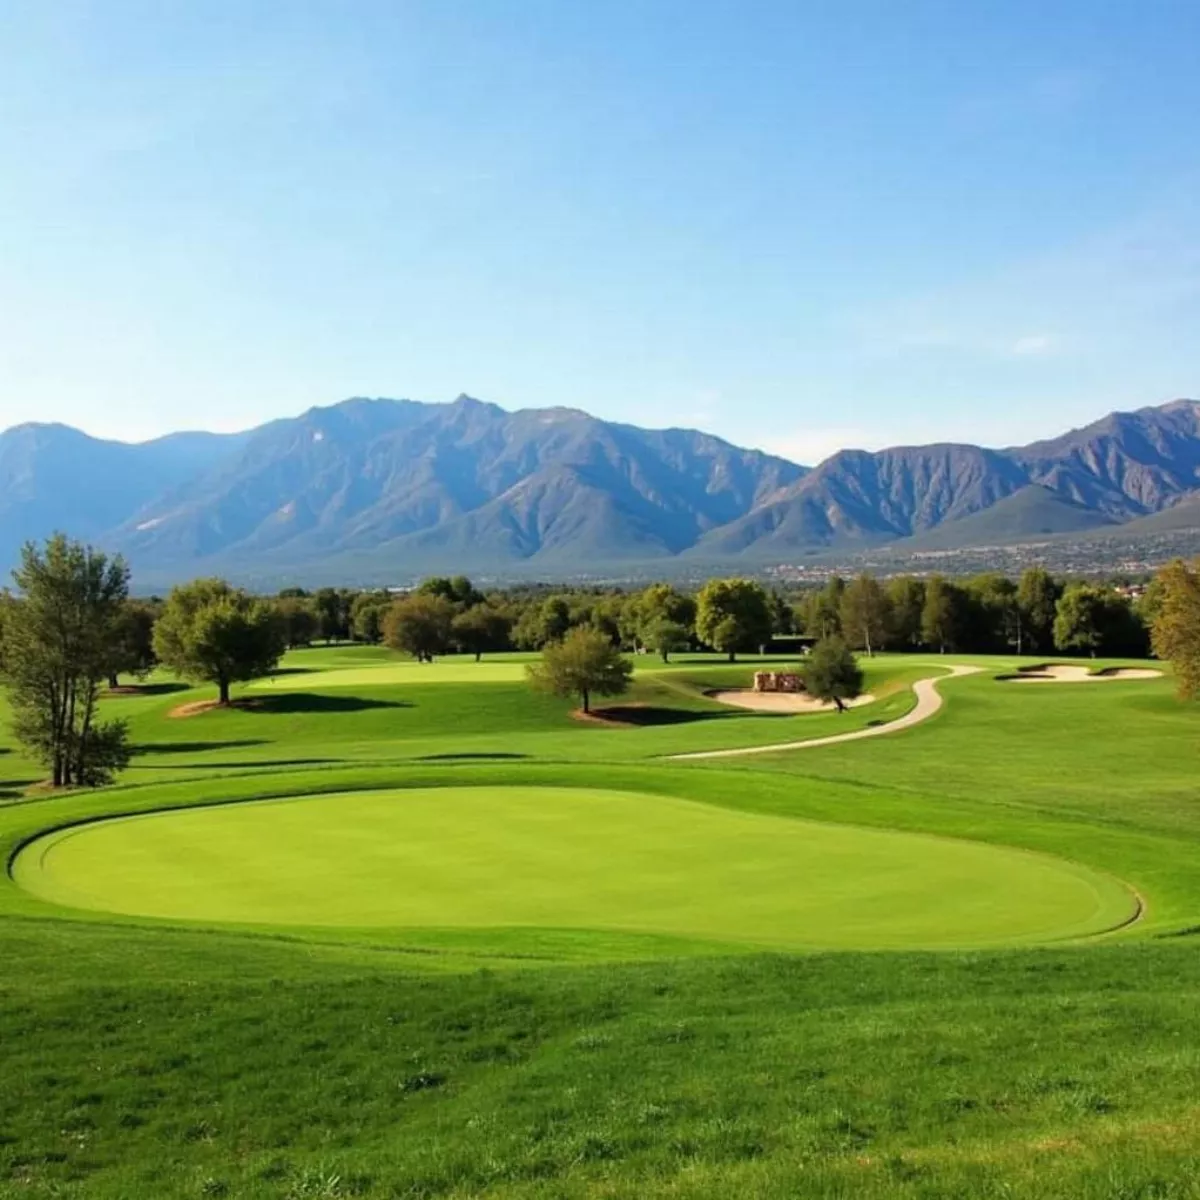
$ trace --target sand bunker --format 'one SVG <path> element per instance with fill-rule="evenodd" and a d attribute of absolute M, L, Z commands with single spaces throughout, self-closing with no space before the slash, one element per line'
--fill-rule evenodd
<path fill-rule="evenodd" d="M 819 700 L 805 693 L 757 692 L 750 689 L 733 689 L 706 692 L 709 698 L 725 704 L 749 710 L 776 713 L 803 713 L 836 710 L 836 704 Z M 875 697 L 865 694 L 844 703 L 846 707 L 856 707 L 872 702 Z"/>
<path fill-rule="evenodd" d="M 1161 677 L 1163 673 L 1159 670 L 1143 668 L 1110 668 L 1093 673 L 1086 665 L 1068 664 L 1045 664 L 1021 669 L 1020 674 L 1000 677 L 1005 681 L 1021 683 L 1084 682 L 1100 682 L 1118 680 L 1150 679 Z"/>

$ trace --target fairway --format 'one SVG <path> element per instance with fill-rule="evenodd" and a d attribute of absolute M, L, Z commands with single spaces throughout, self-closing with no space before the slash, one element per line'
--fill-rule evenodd
<path fill-rule="evenodd" d="M 486 660 L 478 662 L 469 657 L 443 660 L 433 663 L 420 663 L 409 659 L 384 662 L 366 667 L 319 670 L 303 670 L 257 681 L 251 685 L 250 690 L 285 690 L 297 684 L 307 688 L 348 688 L 366 686 L 484 683 L 523 681 L 526 677 L 526 660 Z"/>
<path fill-rule="evenodd" d="M 102 821 L 51 834 L 32 843 L 16 860 L 14 876 L 28 891 L 59 904 L 144 916 L 217 922 L 313 926 L 428 928 L 540 927 L 653 933 L 781 948 L 947 947 L 1015 943 L 1095 934 L 1129 919 L 1137 909 L 1133 895 L 1115 880 L 1060 859 L 966 841 L 766 816 L 656 795 L 582 788 L 481 786 L 399 789 L 216 806 Z"/>

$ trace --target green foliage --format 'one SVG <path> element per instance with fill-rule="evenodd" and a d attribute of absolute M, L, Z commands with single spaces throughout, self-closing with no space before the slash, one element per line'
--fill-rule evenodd
<path fill-rule="evenodd" d="M 622 616 L 622 632 L 629 643 L 640 643 L 649 649 L 661 652 L 662 647 L 655 631 L 665 634 L 668 652 L 685 648 L 674 639 L 674 631 L 682 628 L 688 638 L 696 622 L 696 600 L 665 583 L 657 583 L 630 597 Z"/>
<path fill-rule="evenodd" d="M 964 592 L 956 585 L 937 574 L 927 580 L 925 588 L 925 598 L 922 611 L 921 632 L 923 643 L 942 652 L 958 649 L 964 629 L 966 612 Z"/>
<path fill-rule="evenodd" d="M 668 662 L 671 654 L 687 650 L 691 642 L 691 634 L 690 627 L 684 623 L 672 620 L 666 616 L 660 616 L 641 626 L 641 641 L 645 648 L 658 653 L 664 663 Z"/>
<path fill-rule="evenodd" d="M 869 656 L 884 643 L 890 629 L 891 615 L 890 599 L 883 586 L 870 574 L 864 572 L 851 581 L 844 589 L 839 604 L 839 625 L 848 644 L 858 649 L 865 649 Z"/>
<path fill-rule="evenodd" d="M 910 576 L 898 576 L 888 581 L 886 587 L 890 610 L 890 639 L 900 649 L 913 650 L 922 644 L 922 619 L 925 602 L 925 584 L 923 580 Z"/>
<path fill-rule="evenodd" d="M 1188 700 L 1200 697 L 1200 562 L 1190 566 L 1177 559 L 1156 576 L 1156 609 L 1152 630 L 1154 652 L 1161 658 L 1171 662 L 1175 672 L 1180 696 Z"/>
<path fill-rule="evenodd" d="M 487 603 L 479 603 L 455 615 L 451 624 L 451 636 L 454 643 L 462 652 L 473 654 L 478 662 L 483 653 L 503 651 L 507 648 L 510 629 L 510 621 L 506 614 Z"/>
<path fill-rule="evenodd" d="M 53 786 L 96 786 L 107 782 L 127 764 L 130 755 L 124 721 L 98 722 L 95 710 L 100 683 L 109 676 L 118 657 L 128 611 L 128 571 L 122 559 L 114 559 L 57 534 L 40 547 L 27 543 L 14 576 L 18 596 L 3 599 L 3 653 L 0 657 L 0 673 L 12 707 L 14 733 L 29 754 L 50 771 Z"/>
<path fill-rule="evenodd" d="M 153 642 L 153 632 L 158 613 L 157 606 L 144 602 L 127 599 L 121 605 L 110 636 L 111 657 L 107 671 L 109 686 L 117 687 L 120 675 L 131 675 L 139 680 L 145 678 L 157 663 Z"/>
<path fill-rule="evenodd" d="M 281 626 L 282 633 L 286 646 L 292 649 L 311 645 L 320 632 L 320 622 L 312 603 L 304 598 L 287 596 L 276 600 L 275 607 Z"/>
<path fill-rule="evenodd" d="M 960 641 L 979 651 L 991 653 L 1003 652 L 1011 648 L 1021 649 L 1023 633 L 1017 596 L 1018 588 L 1011 580 L 997 572 L 989 572 L 967 579 L 962 588 L 964 596 L 963 623 L 960 633 Z"/>
<path fill-rule="evenodd" d="M 388 648 L 410 655 L 420 661 L 430 662 L 437 656 L 449 653 L 452 645 L 452 626 L 456 611 L 453 603 L 438 593 L 418 591 L 395 601 L 388 609 L 383 620 L 383 639 Z"/>
<path fill-rule="evenodd" d="M 814 638 L 820 639 L 841 634 L 841 601 L 846 588 L 846 581 L 836 574 L 830 578 L 823 589 L 808 591 L 802 605 L 801 622 L 805 633 Z"/>
<path fill-rule="evenodd" d="M 383 623 L 385 614 L 393 602 L 392 596 L 383 590 L 378 592 L 362 592 L 355 596 L 351 606 L 351 634 L 355 639 L 372 645 L 380 643 L 383 639 Z"/>
<path fill-rule="evenodd" d="M 313 598 L 318 624 L 319 635 L 328 642 L 349 639 L 351 630 L 351 613 L 354 595 L 349 590 L 326 587 L 318 590 Z"/>
<path fill-rule="evenodd" d="M 1048 652 L 1054 645 L 1054 625 L 1057 613 L 1057 604 L 1063 590 L 1058 582 L 1042 568 L 1031 568 L 1023 572 L 1018 584 L 1017 603 L 1027 651 L 1038 653 Z"/>
<path fill-rule="evenodd" d="M 755 650 L 769 642 L 772 630 L 772 620 L 766 592 L 760 585 L 748 579 L 732 578 L 711 580 L 700 589 L 696 603 L 696 633 L 702 641 L 728 656 L 731 662 L 737 653 Z"/>
<path fill-rule="evenodd" d="M 463 575 L 452 577 L 431 577 L 424 580 L 416 589 L 418 593 L 440 597 L 461 608 L 467 608 L 483 603 L 484 597 L 473 585 L 470 579 Z"/>
<path fill-rule="evenodd" d="M 1102 644 L 1104 617 L 1104 596 L 1101 589 L 1087 584 L 1077 584 L 1065 589 L 1057 604 L 1053 630 L 1054 645 L 1057 649 L 1066 651 L 1075 650 L 1095 655 Z"/>
<path fill-rule="evenodd" d="M 845 710 L 845 701 L 854 699 L 862 693 L 863 673 L 852 651 L 840 637 L 833 636 L 819 640 L 812 648 L 804 661 L 802 673 L 806 691 L 817 699 L 835 704 L 839 713 Z"/>
<path fill-rule="evenodd" d="M 590 699 L 593 694 L 604 697 L 620 695 L 628 690 L 633 670 L 629 662 L 603 633 L 586 627 L 580 627 L 570 631 L 561 642 L 550 643 L 543 651 L 541 662 L 528 668 L 529 679 L 535 687 L 561 697 L 578 696 L 584 713 L 590 712 Z"/>
<path fill-rule="evenodd" d="M 220 704 L 229 704 L 231 684 L 255 679 L 273 670 L 285 648 L 283 626 L 274 607 L 219 579 L 202 579 L 173 589 L 153 632 L 155 650 L 161 662 L 183 678 L 217 684 Z"/>

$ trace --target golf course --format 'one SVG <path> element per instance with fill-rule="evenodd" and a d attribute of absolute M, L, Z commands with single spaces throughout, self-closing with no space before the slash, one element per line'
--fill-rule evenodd
<path fill-rule="evenodd" d="M 1200 916 L 1200 711 L 1177 700 L 1169 666 L 1154 662 L 915 654 L 862 657 L 864 702 L 844 711 L 758 711 L 735 702 L 757 671 L 785 659 L 635 655 L 631 689 L 589 711 L 528 686 L 529 653 L 414 661 L 375 646 L 340 644 L 289 651 L 275 673 L 235 689 L 231 706 L 162 670 L 102 697 L 103 714 L 127 719 L 135 756 L 116 785 L 54 793 L 14 742 L 0 745 L 0 836 L 9 870 L 0 885 L 4 1086 L 0 1088 L 0 1195 L 99 1197 L 1003 1196 L 1188 1197 L 1199 1195 L 1196 1013 Z"/>

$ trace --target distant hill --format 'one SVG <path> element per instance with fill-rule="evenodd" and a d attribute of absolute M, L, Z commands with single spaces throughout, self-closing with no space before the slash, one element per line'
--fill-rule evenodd
<path fill-rule="evenodd" d="M 235 435 L 184 433 L 137 445 L 102 441 L 61 425 L 23 425 L 0 434 L 0 564 L 11 564 L 22 541 L 61 528 L 128 555 L 138 576 L 160 582 L 211 571 L 260 580 L 344 571 L 346 581 L 394 582 L 434 569 L 561 574 L 598 573 L 629 563 L 782 564 L 806 555 L 892 545 L 917 549 L 959 548 L 1067 535 L 1085 538 L 1174 528 L 1200 514 L 1200 402 L 1187 400 L 1110 416 L 1050 441 L 1000 450 L 957 444 L 840 452 L 811 469 L 692 430 L 654 430 L 607 422 L 570 407 L 510 412 L 463 395 L 451 404 L 357 398 Z"/>
<path fill-rule="evenodd" d="M 992 506 L 944 523 L 925 533 L 893 543 L 896 550 L 960 549 L 975 546 L 998 545 L 1056 535 L 1081 533 L 1095 529 L 1117 527 L 1117 522 L 1106 514 L 1086 507 L 1039 484 L 1029 484 L 998 501 Z"/>

